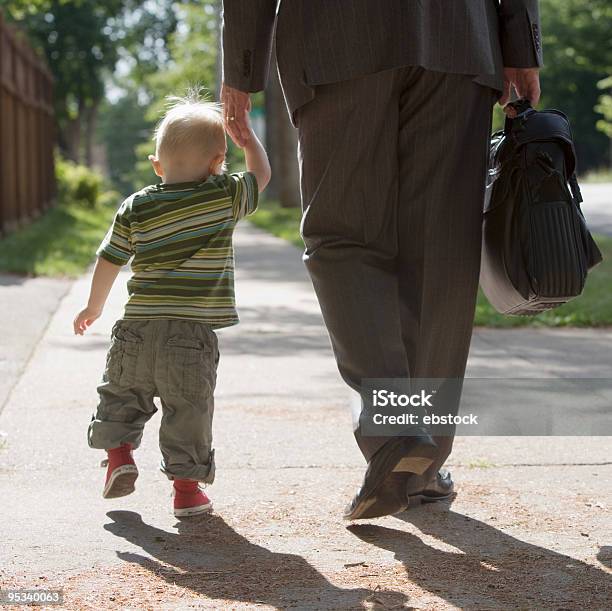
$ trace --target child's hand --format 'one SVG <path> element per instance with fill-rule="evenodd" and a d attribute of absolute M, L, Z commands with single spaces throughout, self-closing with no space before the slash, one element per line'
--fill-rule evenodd
<path fill-rule="evenodd" d="M 83 335 L 85 331 L 93 322 L 99 318 L 102 312 L 101 309 L 95 309 L 91 307 L 86 307 L 76 316 L 73 322 L 74 333 L 79 335 Z"/>

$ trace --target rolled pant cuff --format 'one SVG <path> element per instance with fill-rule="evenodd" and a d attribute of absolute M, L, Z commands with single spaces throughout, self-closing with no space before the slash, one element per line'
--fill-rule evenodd
<path fill-rule="evenodd" d="M 160 469 L 170 480 L 179 479 L 189 479 L 212 485 L 215 475 L 214 451 L 212 451 L 210 460 L 207 464 L 177 465 L 166 465 L 162 459 Z"/>
<path fill-rule="evenodd" d="M 87 438 L 89 447 L 96 449 L 109 449 L 118 447 L 125 443 L 130 443 L 133 449 L 137 449 L 141 443 L 143 432 L 142 426 L 135 426 L 128 423 L 120 423 L 93 419 L 89 425 Z"/>

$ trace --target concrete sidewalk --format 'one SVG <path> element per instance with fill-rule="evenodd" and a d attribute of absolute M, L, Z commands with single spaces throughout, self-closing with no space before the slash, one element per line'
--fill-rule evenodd
<path fill-rule="evenodd" d="M 610 236 L 612 235 L 612 183 L 587 183 L 581 186 L 581 190 L 584 200 L 581 206 L 591 231 Z"/>
<path fill-rule="evenodd" d="M 216 515 L 177 523 L 170 511 L 170 484 L 158 470 L 157 432 L 159 413 L 150 423 L 137 458 L 141 473 L 134 496 L 108 501 L 100 498 L 104 470 L 97 466 L 103 455 L 86 447 L 86 429 L 96 401 L 96 385 L 102 371 L 111 325 L 120 314 L 126 284 L 117 285 L 104 315 L 85 338 L 72 336 L 71 319 L 85 301 L 90 278 L 77 280 L 59 306 L 0 417 L 0 429 L 8 434 L 0 456 L 0 492 L 3 500 L 0 527 L 0 580 L 2 587 L 63 588 L 68 609 L 308 608 L 317 609 L 387 608 L 451 609 L 460 608 L 606 609 L 612 599 L 611 495 L 612 471 L 610 438 L 459 438 L 450 462 L 459 493 L 452 505 L 417 508 L 399 516 L 348 527 L 339 517 L 360 479 L 364 466 L 352 438 L 346 390 L 339 378 L 312 290 L 295 247 L 244 224 L 237 235 L 238 298 L 242 324 L 220 332 L 221 360 L 215 419 L 217 479 L 210 492 L 215 504 Z M 612 377 L 612 331 L 608 330 L 476 330 L 469 363 L 469 376 L 532 377 L 535 370 L 549 376 Z"/>
<path fill-rule="evenodd" d="M 2 310 L 2 316 L 0 320 L 0 413 L 41 337 L 58 305 L 72 284 L 70 280 L 45 278 L 29 278 L 11 274 L 1 273 L 0 278 L 0 303 Z"/>

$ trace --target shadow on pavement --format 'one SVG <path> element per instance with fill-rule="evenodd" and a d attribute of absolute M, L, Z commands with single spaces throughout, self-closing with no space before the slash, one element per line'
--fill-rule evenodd
<path fill-rule="evenodd" d="M 252 543 L 235 531 L 218 515 L 208 515 L 182 520 L 177 525 L 178 533 L 169 532 L 146 524 L 138 513 L 127 511 L 111 511 L 106 514 L 113 522 L 103 526 L 106 530 L 143 549 L 149 557 L 140 554 L 116 552 L 122 560 L 139 565 L 172 584 L 188 589 L 207 598 L 238 602 L 270 605 L 277 608 L 297 606 L 301 609 L 344 609 L 363 608 L 367 600 L 384 593 L 363 589 L 343 589 L 332 584 L 302 557 L 294 554 L 276 553 Z M 406 599 L 400 592 L 388 592 L 396 599 Z"/>
<path fill-rule="evenodd" d="M 612 546 L 608 545 L 605 545 L 601 547 L 597 557 L 601 564 L 605 566 L 610 569 L 612 569 Z"/>
<path fill-rule="evenodd" d="M 0 273 L 0 287 L 5 286 L 21 285 L 28 281 L 31 277 L 25 275 L 21 275 L 5 273 Z"/>
<path fill-rule="evenodd" d="M 265 282 L 267 284 L 276 282 L 289 283 L 309 283 L 307 272 L 302 260 L 302 254 L 300 250 L 292 246 L 287 242 L 275 238 L 263 240 L 257 238 L 262 234 L 269 238 L 269 234 L 248 226 L 242 230 L 245 236 L 241 238 L 241 242 L 235 245 L 236 269 L 248 272 L 249 281 Z"/>
<path fill-rule="evenodd" d="M 331 346 L 319 312 L 308 312 L 303 309 L 284 306 L 276 307 L 239 307 L 238 311 L 242 322 L 239 331 L 220 334 L 222 354 L 269 356 L 300 356 L 306 353 L 315 355 L 322 354 L 331 357 Z"/>
<path fill-rule="evenodd" d="M 479 609 L 503 608 L 508 609 L 566 609 L 583 608 L 600 609 L 609 608 L 612 597 L 612 575 L 597 567 L 542 547 L 519 540 L 483 522 L 449 510 L 422 506 L 394 516 L 400 520 L 413 524 L 424 534 L 456 549 L 451 551 L 428 544 L 415 535 L 404 531 L 375 525 L 352 525 L 347 528 L 363 541 L 394 553 L 397 560 L 402 562 L 409 577 L 415 584 L 460 608 Z"/>

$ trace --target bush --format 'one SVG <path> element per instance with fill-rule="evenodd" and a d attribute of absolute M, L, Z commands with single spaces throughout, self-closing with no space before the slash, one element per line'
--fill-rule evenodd
<path fill-rule="evenodd" d="M 103 176 L 85 166 L 76 164 L 70 161 L 57 157 L 55 165 L 59 200 L 63 202 L 76 202 L 81 203 L 89 207 L 95 207 L 103 187 Z"/>
<path fill-rule="evenodd" d="M 111 207 L 117 209 L 124 199 L 124 197 L 118 192 L 114 190 L 104 190 L 98 198 L 98 205 L 102 207 Z"/>

